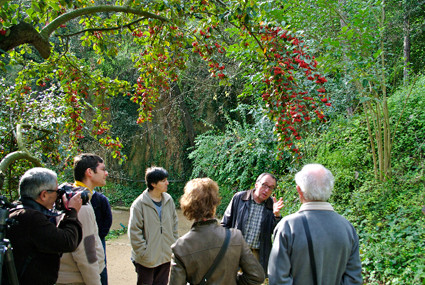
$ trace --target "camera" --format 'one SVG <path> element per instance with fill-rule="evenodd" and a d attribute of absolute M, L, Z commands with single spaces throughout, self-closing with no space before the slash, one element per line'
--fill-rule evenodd
<path fill-rule="evenodd" d="M 81 193 L 82 204 L 85 205 L 89 202 L 90 198 L 90 191 L 88 190 L 84 187 L 75 187 L 72 185 L 68 183 L 62 183 L 58 188 L 57 194 L 57 199 L 55 203 L 55 208 L 58 210 L 66 210 L 67 208 L 63 200 L 63 196 L 65 193 L 65 196 L 68 201 L 75 195 L 79 193 Z"/>

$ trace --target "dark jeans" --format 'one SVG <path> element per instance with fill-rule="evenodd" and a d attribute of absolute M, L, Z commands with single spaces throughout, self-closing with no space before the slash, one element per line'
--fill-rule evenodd
<path fill-rule="evenodd" d="M 103 247 L 105 255 L 105 268 L 103 270 L 100 274 L 101 282 L 102 285 L 108 285 L 107 267 L 106 260 L 106 248 L 105 239 L 101 239 L 101 240 Z"/>
<path fill-rule="evenodd" d="M 165 263 L 158 266 L 154 268 L 148 268 L 141 265 L 135 262 L 132 263 L 135 265 L 135 272 L 136 270 L 138 276 L 137 279 L 137 285 L 167 285 L 170 268 L 170 262 Z"/>

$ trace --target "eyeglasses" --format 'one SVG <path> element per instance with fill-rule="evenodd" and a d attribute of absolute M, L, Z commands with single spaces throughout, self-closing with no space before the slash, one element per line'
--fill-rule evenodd
<path fill-rule="evenodd" d="M 270 186 L 264 183 L 263 183 L 260 185 L 264 188 L 267 188 L 268 190 L 273 191 L 275 187 L 274 186 Z"/>
<path fill-rule="evenodd" d="M 42 190 L 41 193 L 40 191 L 38 195 L 42 195 L 40 194 L 44 191 L 51 193 L 55 192 L 58 193 L 58 190 Z"/>

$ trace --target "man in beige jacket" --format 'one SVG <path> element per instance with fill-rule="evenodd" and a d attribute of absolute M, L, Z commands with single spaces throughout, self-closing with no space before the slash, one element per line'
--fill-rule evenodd
<path fill-rule="evenodd" d="M 100 239 L 94 211 L 90 203 L 82 206 L 78 214 L 78 218 L 82 225 L 83 233 L 83 237 L 82 241 L 78 247 L 74 252 L 64 254 L 61 259 L 59 274 L 57 285 L 84 285 L 101 285 L 100 274 L 105 267 L 103 246 Z M 106 170 L 104 162 L 99 156 L 92 154 L 82 154 L 74 157 L 74 174 L 75 182 L 73 186 L 78 187 L 84 187 L 91 192 L 90 199 L 95 187 L 105 186 L 108 173 Z"/>
<path fill-rule="evenodd" d="M 178 237 L 178 221 L 173 198 L 166 192 L 169 183 L 167 179 L 168 173 L 165 169 L 158 167 L 151 167 L 146 170 L 145 180 L 148 187 L 133 203 L 130 210 L 130 214 L 128 232 L 132 248 L 131 258 L 134 264 L 138 276 L 137 285 L 167 285 L 171 258 L 171 245 L 175 242 Z"/>

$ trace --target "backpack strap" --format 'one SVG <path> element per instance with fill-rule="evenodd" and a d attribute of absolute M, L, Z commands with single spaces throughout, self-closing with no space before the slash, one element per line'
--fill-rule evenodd
<path fill-rule="evenodd" d="M 301 212 L 302 215 L 301 215 L 307 239 L 309 252 L 310 262 L 312 271 L 313 283 L 315 285 L 317 285 L 317 273 L 315 260 L 314 255 L 313 246 L 310 231 L 305 214 L 303 213 L 305 212 Z"/>

